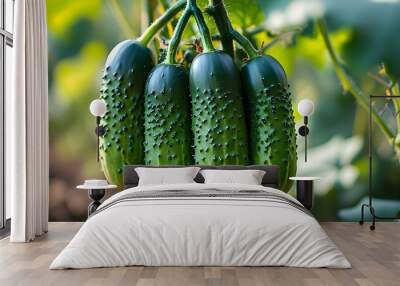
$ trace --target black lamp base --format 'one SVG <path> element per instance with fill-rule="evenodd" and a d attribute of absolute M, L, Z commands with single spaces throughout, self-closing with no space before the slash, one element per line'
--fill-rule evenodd
<path fill-rule="evenodd" d="M 100 125 L 98 125 L 95 129 L 95 134 L 100 137 L 103 136 L 104 136 L 105 132 L 105 127 Z"/>
<path fill-rule="evenodd" d="M 309 133 L 309 128 L 305 125 L 301 126 L 298 130 L 298 133 L 302 136 L 307 136 Z"/>
<path fill-rule="evenodd" d="M 99 159 L 100 155 L 99 156 L 100 150 L 99 151 L 100 146 L 99 139 L 100 137 L 105 135 L 106 130 L 105 127 L 100 125 L 100 121 L 101 119 L 98 115 L 96 118 L 96 124 L 95 133 L 97 136 L 97 160 L 99 163 Z"/>

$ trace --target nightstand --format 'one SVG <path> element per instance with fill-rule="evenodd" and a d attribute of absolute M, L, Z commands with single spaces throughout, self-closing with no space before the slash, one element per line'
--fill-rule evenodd
<path fill-rule="evenodd" d="M 311 210 L 313 206 L 314 199 L 313 190 L 313 181 L 321 179 L 318 177 L 291 177 L 288 179 L 295 181 L 296 181 L 296 192 L 297 200 L 303 204 L 303 206 L 309 210 Z"/>
<path fill-rule="evenodd" d="M 88 181 L 87 179 L 83 185 L 76 186 L 78 190 L 87 190 L 89 196 L 92 200 L 88 207 L 88 218 L 101 204 L 100 200 L 104 197 L 105 193 L 105 190 L 118 188 L 117 187 L 116 185 L 104 184 L 97 184 L 99 185 L 89 183 L 89 179 Z M 96 181 L 100 181 L 98 180 L 93 180 Z"/>

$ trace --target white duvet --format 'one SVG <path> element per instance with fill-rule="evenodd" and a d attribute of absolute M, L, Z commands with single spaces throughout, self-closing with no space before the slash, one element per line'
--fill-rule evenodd
<path fill-rule="evenodd" d="M 116 200 L 133 192 L 176 190 L 201 190 L 213 188 L 220 190 L 261 190 L 299 203 L 295 199 L 278 190 L 255 185 L 209 184 L 181 184 L 177 185 L 151 186 L 132 188 L 119 193 L 108 199 L 99 207 L 104 210 L 89 218 L 72 240 L 51 264 L 49 269 L 105 267 L 136 265 L 155 266 L 280 266 L 350 268 L 350 264 L 313 217 L 289 204 L 255 198 L 237 198 L 233 197 L 219 198 L 209 197 L 157 198 L 123 201 L 113 204 Z"/>

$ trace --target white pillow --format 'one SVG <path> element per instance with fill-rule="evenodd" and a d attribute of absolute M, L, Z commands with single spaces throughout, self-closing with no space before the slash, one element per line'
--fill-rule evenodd
<path fill-rule="evenodd" d="M 176 184 L 195 183 L 194 179 L 201 168 L 195 167 L 168 168 L 154 168 L 138 167 L 134 169 L 138 175 L 139 179 L 138 186 L 157 185 L 172 184 Z"/>
<path fill-rule="evenodd" d="M 259 170 L 219 170 L 210 169 L 206 170 L 203 170 L 199 173 L 203 176 L 205 180 L 205 184 L 218 183 L 229 183 L 238 184 L 257 185 L 261 185 L 263 178 L 265 174 L 265 171 Z"/>

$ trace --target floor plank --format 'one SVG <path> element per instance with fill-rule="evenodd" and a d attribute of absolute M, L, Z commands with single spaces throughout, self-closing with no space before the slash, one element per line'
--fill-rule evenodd
<path fill-rule="evenodd" d="M 75 285 L 125 285 L 148 286 L 216 286 L 224 285 L 231 286 L 302 285 L 306 286 L 333 285 L 347 285 L 351 286 L 364 285 L 384 286 L 399 285 L 398 276 L 400 272 L 400 223 L 379 223 L 374 233 L 368 229 L 368 225 L 360 226 L 356 223 L 334 222 L 323 222 L 322 226 L 332 239 L 344 253 L 352 264 L 353 269 L 315 269 L 280 267 L 128 267 L 76 270 L 64 270 L 52 271 L 48 270 L 48 266 L 55 257 L 66 245 L 80 227 L 82 223 L 49 223 L 49 233 L 31 243 L 25 244 L 10 244 L 8 238 L 0 240 L 0 285 L 7 286 L 64 285 L 68 286 Z"/>

